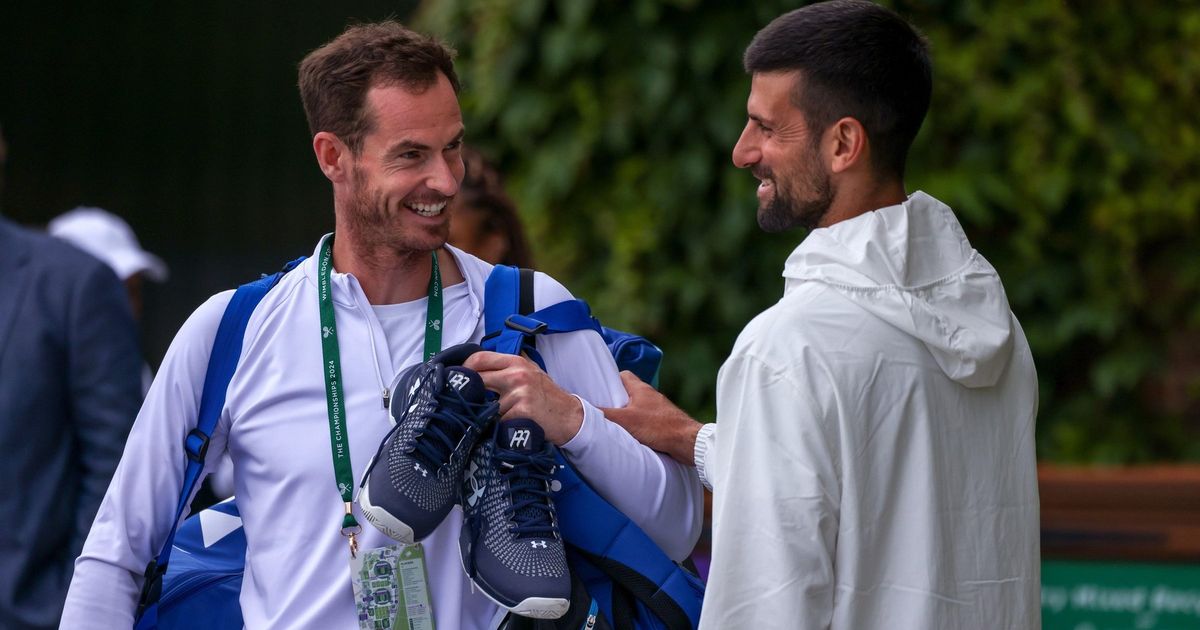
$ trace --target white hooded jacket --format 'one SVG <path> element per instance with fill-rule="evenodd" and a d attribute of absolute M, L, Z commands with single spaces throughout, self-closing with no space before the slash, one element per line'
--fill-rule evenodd
<path fill-rule="evenodd" d="M 718 377 L 718 423 L 704 428 L 695 448 L 700 475 L 714 490 L 713 561 L 701 627 L 789 628 L 851 630 L 1027 629 L 1040 627 L 1039 516 L 1034 445 L 1037 381 L 1030 350 L 993 267 L 971 247 L 950 208 L 919 191 L 902 204 L 883 208 L 811 233 L 786 261 L 784 297 L 746 326 Z"/>

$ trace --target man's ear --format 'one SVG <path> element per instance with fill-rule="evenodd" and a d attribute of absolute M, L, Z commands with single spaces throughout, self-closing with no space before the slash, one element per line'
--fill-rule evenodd
<path fill-rule="evenodd" d="M 832 173 L 840 173 L 858 167 L 867 166 L 869 159 L 869 142 L 865 129 L 857 119 L 850 117 L 844 117 L 835 122 L 829 129 L 827 133 L 827 141 L 831 151 L 830 168 Z"/>
<path fill-rule="evenodd" d="M 342 142 L 336 135 L 330 132 L 323 131 L 316 134 L 313 138 L 313 149 L 319 166 L 327 178 L 333 183 L 342 183 L 348 179 L 352 157 L 349 147 Z"/>

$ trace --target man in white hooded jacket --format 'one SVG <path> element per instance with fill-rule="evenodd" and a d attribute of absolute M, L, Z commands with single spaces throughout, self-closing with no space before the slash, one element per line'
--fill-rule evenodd
<path fill-rule="evenodd" d="M 718 376 L 717 423 L 702 426 L 657 393 L 626 377 L 630 406 L 604 412 L 648 445 L 696 467 L 713 493 L 713 557 L 701 628 L 787 628 L 853 630 L 1026 629 L 1040 627 L 1038 497 L 1033 443 L 1038 387 L 1030 350 L 994 268 L 970 245 L 950 208 L 923 192 L 906 195 L 902 180 L 906 153 L 929 107 L 931 74 L 926 43 L 900 16 L 866 1 L 834 0 L 785 14 L 760 31 L 746 52 L 745 65 L 752 78 L 748 123 L 733 152 L 734 163 L 760 178 L 758 221 L 769 232 L 802 226 L 812 230 L 784 264 L 784 297 L 745 327 Z"/>

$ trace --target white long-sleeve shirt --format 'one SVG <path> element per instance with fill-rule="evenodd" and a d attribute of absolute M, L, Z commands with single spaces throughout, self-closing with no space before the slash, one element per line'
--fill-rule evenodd
<path fill-rule="evenodd" d="M 323 378 L 315 255 L 281 279 L 258 306 L 248 322 L 239 364 L 206 457 L 210 469 L 228 452 L 234 464 L 233 483 L 247 538 L 246 568 L 240 601 L 247 628 L 357 628 L 346 541 L 339 532 L 343 503 L 335 485 Z M 184 436 L 194 427 L 212 340 L 232 291 L 213 296 L 188 319 L 172 343 L 132 431 L 124 455 L 77 564 L 62 622 L 62 628 L 125 628 L 130 626 L 145 564 L 156 555 L 169 530 L 182 481 Z M 686 557 L 699 534 L 702 507 L 696 474 L 643 446 L 592 406 L 620 406 L 627 401 L 613 359 L 597 334 L 580 332 L 549 336 L 539 341 L 541 355 L 558 383 L 584 400 L 584 423 L 576 435 L 561 450 L 602 495 L 633 519 L 674 559 Z M 390 427 L 380 394 L 395 373 L 419 361 L 425 322 L 423 305 L 407 323 L 390 322 L 387 334 L 354 276 L 333 272 L 331 280 L 338 329 L 348 435 L 355 482 Z M 457 542 L 463 518 L 458 507 L 425 542 L 433 608 L 438 628 L 492 628 L 503 611 L 470 585 L 461 567 Z M 465 278 L 466 290 L 447 286 L 442 347 L 482 338 L 483 284 L 492 266 L 459 250 L 448 247 Z M 537 309 L 572 297 L 566 289 L 546 275 L 535 275 Z M 370 526 L 355 505 L 356 518 L 364 525 L 359 548 L 369 549 L 394 542 Z M 396 334 L 414 339 L 407 356 L 393 356 Z"/>
<path fill-rule="evenodd" d="M 1034 440 L 1038 385 L 1030 350 L 994 269 L 969 244 L 950 208 L 919 191 L 903 202 L 812 232 L 786 261 L 784 297 L 746 326 L 718 377 L 717 423 L 701 430 L 695 450 L 702 477 L 714 490 L 712 563 L 700 627 L 823 630 L 1028 630 L 1040 627 L 1039 517 Z"/>

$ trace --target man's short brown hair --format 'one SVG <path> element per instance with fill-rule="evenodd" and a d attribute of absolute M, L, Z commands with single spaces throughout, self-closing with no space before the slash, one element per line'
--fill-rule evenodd
<path fill-rule="evenodd" d="M 360 151 L 363 137 L 372 131 L 374 124 L 365 107 L 366 93 L 372 87 L 380 85 L 396 85 L 419 94 L 437 83 L 439 73 L 445 76 L 457 94 L 460 86 L 453 64 L 454 50 L 432 37 L 415 32 L 393 20 L 383 22 L 350 26 L 339 36 L 307 55 L 299 66 L 299 88 L 304 109 L 312 135 L 324 130 L 333 133 L 356 154 Z"/>

